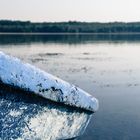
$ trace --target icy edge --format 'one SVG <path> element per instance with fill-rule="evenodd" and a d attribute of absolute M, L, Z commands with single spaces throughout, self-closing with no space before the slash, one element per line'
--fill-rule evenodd
<path fill-rule="evenodd" d="M 53 101 L 60 102 L 68 105 L 77 107 L 85 109 L 94 112 L 98 110 L 99 105 L 98 100 L 79 88 L 54 76 L 43 71 L 27 63 L 23 63 L 18 59 L 7 55 L 2 52 L 0 52 L 0 80 L 5 84 L 11 85 L 17 87 L 18 87 L 27 91 L 30 91 L 43 97 L 49 99 Z"/>

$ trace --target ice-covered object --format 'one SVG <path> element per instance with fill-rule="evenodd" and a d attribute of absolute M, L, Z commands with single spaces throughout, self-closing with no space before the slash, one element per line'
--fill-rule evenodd
<path fill-rule="evenodd" d="M 60 79 L 37 68 L 29 64 L 22 63 L 19 59 L 7 55 L 2 52 L 0 52 L 0 79 L 1 83 L 2 83 L 18 88 L 22 89 L 25 91 L 29 91 L 45 98 L 56 102 L 60 102 L 70 106 L 72 106 L 80 108 L 94 112 L 98 109 L 98 100 L 79 88 Z"/>

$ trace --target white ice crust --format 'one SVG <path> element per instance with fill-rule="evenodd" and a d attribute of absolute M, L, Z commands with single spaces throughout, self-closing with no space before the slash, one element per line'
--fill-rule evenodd
<path fill-rule="evenodd" d="M 0 52 L 0 81 L 6 84 L 20 88 L 26 91 L 30 91 L 34 93 L 50 100 L 63 103 L 67 105 L 73 106 L 85 109 L 94 112 L 98 110 L 98 100 L 79 88 L 54 76 L 43 71 L 27 63 L 26 64 L 22 62 L 18 59 L 11 56 L 7 55 L 2 52 Z"/>

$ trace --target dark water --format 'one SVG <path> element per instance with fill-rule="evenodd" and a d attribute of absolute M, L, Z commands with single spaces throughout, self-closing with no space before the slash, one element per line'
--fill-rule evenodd
<path fill-rule="evenodd" d="M 99 111 L 94 115 L 87 129 L 83 136 L 81 136 L 80 140 L 140 140 L 140 134 L 139 132 L 140 128 L 140 96 L 139 92 L 140 88 L 140 35 L 38 35 L 0 35 L 0 50 L 20 58 L 24 61 L 30 63 L 39 67 L 44 70 L 61 78 L 82 88 L 94 96 L 99 99 L 100 105 Z"/>

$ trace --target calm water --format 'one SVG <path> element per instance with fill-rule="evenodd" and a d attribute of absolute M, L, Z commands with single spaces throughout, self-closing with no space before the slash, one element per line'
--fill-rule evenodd
<path fill-rule="evenodd" d="M 2 35 L 0 37 L 0 50 L 12 55 L 20 58 L 24 61 L 33 64 L 42 69 L 82 88 L 94 96 L 99 99 L 100 104 L 100 108 L 98 112 L 94 115 L 86 131 L 80 140 L 140 140 L 140 134 L 139 132 L 140 128 L 140 60 L 140 35 L 79 35 L 39 35 L 41 36 L 33 35 L 34 36 L 26 35 Z"/>

